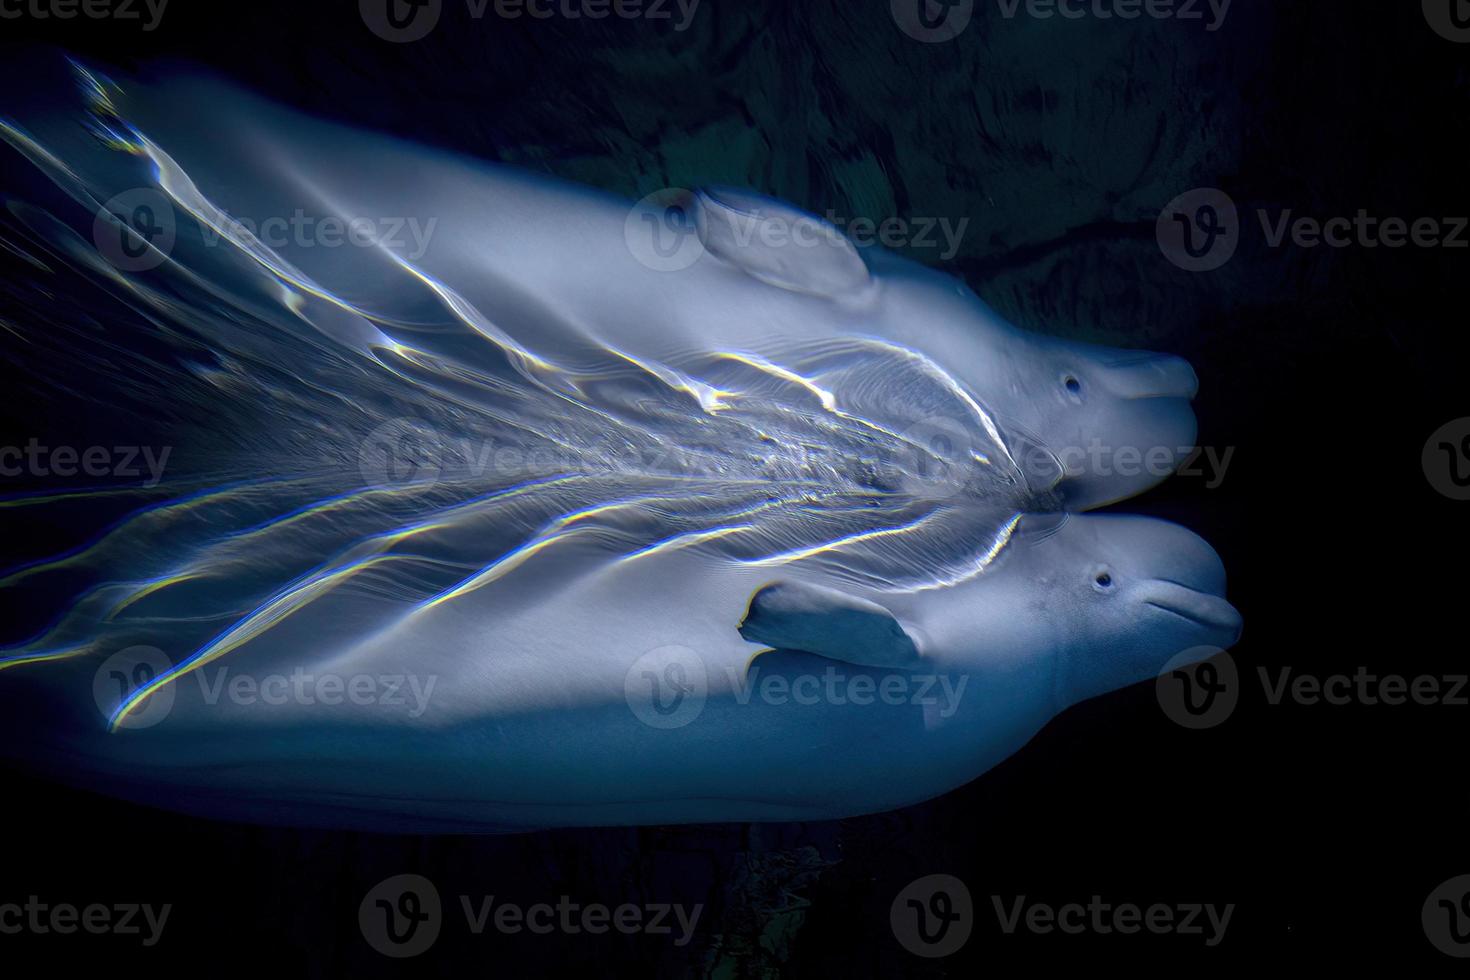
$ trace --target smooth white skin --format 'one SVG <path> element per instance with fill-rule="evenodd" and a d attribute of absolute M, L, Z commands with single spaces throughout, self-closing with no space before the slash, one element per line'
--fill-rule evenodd
<path fill-rule="evenodd" d="M 958 586 L 915 593 L 864 594 L 889 608 L 916 639 L 927 671 L 966 685 L 957 710 L 946 716 L 920 704 L 738 703 L 729 690 L 757 648 L 735 631 L 754 590 L 776 577 L 818 574 L 799 565 L 752 569 L 682 550 L 611 565 L 559 544 L 536 556 L 533 568 L 357 641 L 337 622 L 300 615 L 220 663 L 257 676 L 307 663 L 343 675 L 436 677 L 435 693 L 423 715 L 360 705 L 206 703 L 191 675 L 175 680 L 175 708 L 154 728 L 103 735 L 88 695 L 90 665 L 73 663 L 19 677 L 50 699 L 81 691 L 74 721 L 86 719 L 58 769 L 129 796 L 217 815 L 379 827 L 487 829 L 558 825 L 836 817 L 914 803 L 967 781 L 1011 754 L 1064 705 L 1144 678 L 1181 650 L 1233 642 L 1239 620 L 1223 601 L 1223 574 L 1210 548 L 1184 530 L 1145 519 L 1075 516 L 1053 535 L 1018 539 L 990 571 Z M 436 225 L 414 269 L 453 288 L 498 329 L 543 357 L 575 366 L 611 349 L 675 367 L 712 348 L 778 354 L 796 343 L 869 335 L 920 352 L 942 367 L 1003 423 L 1053 451 L 1184 446 L 1193 442 L 1193 375 L 1182 362 L 1054 341 L 1007 325 L 955 280 L 875 250 L 863 254 L 872 276 L 861 288 L 825 296 L 771 286 L 709 253 L 676 273 L 641 265 L 623 238 L 630 207 L 619 200 L 527 174 L 465 162 L 284 112 L 211 84 L 175 83 L 148 90 L 122 110 L 197 181 L 198 191 L 236 216 L 393 216 Z M 425 294 L 404 289 L 403 250 L 284 245 L 280 251 L 307 279 L 365 308 L 412 319 Z M 701 715 L 685 727 L 662 731 L 640 722 L 623 697 L 627 670 L 645 653 L 671 643 L 691 648 L 706 665 L 712 688 Z M 1071 507 L 1090 506 L 1138 492 L 1164 474 L 1129 475 L 1072 470 L 1062 485 Z M 831 661 L 786 651 L 759 659 L 765 672 L 823 673 Z M 1097 567 L 1114 569 L 1114 589 L 1095 589 Z"/>
<path fill-rule="evenodd" d="M 865 284 L 822 296 L 756 281 L 738 266 L 706 252 L 685 268 L 662 272 L 638 260 L 624 232 L 645 217 L 615 197 L 509 168 L 490 166 L 297 115 L 215 82 L 191 79 L 149 87 L 130 85 L 121 110 L 189 176 L 200 193 L 230 214 L 258 222 L 273 216 L 404 222 L 397 239 L 374 248 L 325 248 L 309 240 L 281 242 L 279 254 L 321 287 L 367 308 L 413 318 L 424 291 L 405 289 L 403 263 L 453 289 L 497 328 L 539 355 L 562 364 L 588 363 L 611 347 L 649 363 L 678 366 L 710 350 L 756 352 L 778 360 L 796 345 L 855 336 L 872 337 L 921 352 L 965 387 L 1010 433 L 1045 447 L 1027 465 L 1036 483 L 1046 485 L 1057 473 L 1047 454 L 1063 463 L 1062 490 L 1071 509 L 1086 509 L 1132 496 L 1163 480 L 1191 451 L 1197 430 L 1189 402 L 1198 387 L 1194 372 L 1181 358 L 1072 342 L 1030 333 L 1009 325 L 958 280 L 874 247 L 861 250 L 871 275 Z M 790 247 L 797 277 L 818 250 Z M 646 207 L 648 218 L 663 223 L 663 213 Z"/>
<path fill-rule="evenodd" d="M 1004 321 L 967 288 L 941 273 L 888 256 L 877 256 L 874 264 L 884 288 L 883 322 L 909 343 L 928 351 L 989 405 L 1004 431 L 1033 440 L 1061 463 L 1066 474 L 1060 486 L 1070 509 L 1087 509 L 1133 496 L 1160 482 L 1182 462 L 1194 445 L 1197 424 L 1189 404 L 1199 384 L 1189 362 L 1174 356 L 1079 343 L 1022 331 Z M 1047 476 L 1050 463 L 1035 455 L 1021 460 L 1032 478 Z"/>
<path fill-rule="evenodd" d="M 227 816 L 380 827 L 485 829 L 664 822 L 833 818 L 897 807 L 940 794 L 977 776 L 1017 750 L 1056 713 L 1073 702 L 1152 676 L 1176 653 L 1234 642 L 1240 619 L 1222 597 L 1224 572 L 1210 547 L 1183 528 L 1145 518 L 1076 515 L 1050 536 L 1022 537 L 991 571 L 960 586 L 911 594 L 863 593 L 890 608 L 918 644 L 922 656 L 909 677 L 937 676 L 960 695 L 938 704 L 835 703 L 735 697 L 735 689 L 757 647 L 735 632 L 752 592 L 774 577 L 801 578 L 810 570 L 737 567 L 688 550 L 593 568 L 571 544 L 538 555 L 536 573 L 508 594 L 486 590 L 447 604 L 355 646 L 318 657 L 318 670 L 346 675 L 414 674 L 438 678 L 426 712 L 416 720 L 381 706 L 206 703 L 194 677 L 179 678 L 172 712 L 154 727 L 97 737 L 87 751 L 101 772 L 123 780 L 112 789 L 147 800 Z M 689 648 L 706 666 L 709 693 L 700 714 L 682 728 L 658 729 L 641 722 L 624 698 L 625 677 L 640 657 L 669 643 Z M 755 659 L 763 675 L 819 676 L 831 666 L 844 677 L 886 675 L 807 654 L 775 651 Z M 233 652 L 226 663 L 238 674 L 261 676 L 304 655 L 277 640 Z M 293 642 L 308 643 L 321 632 L 308 628 Z M 1097 575 L 1106 568 L 1113 585 L 1098 589 Z M 549 576 L 562 586 L 538 590 Z"/>

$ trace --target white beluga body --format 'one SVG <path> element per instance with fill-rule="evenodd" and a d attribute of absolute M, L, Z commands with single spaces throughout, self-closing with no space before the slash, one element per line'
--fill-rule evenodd
<path fill-rule="evenodd" d="M 214 240 L 240 241 L 271 270 L 375 318 L 407 325 L 454 313 L 459 327 L 533 365 L 596 374 L 614 357 L 636 363 L 667 381 L 686 384 L 707 408 L 719 405 L 720 367 L 741 356 L 776 378 L 811 355 L 865 343 L 871 356 L 915 359 L 974 399 L 1013 438 L 1045 449 L 1030 465 L 1041 481 L 1061 476 L 1069 507 L 1086 508 L 1126 498 L 1160 481 L 1194 447 L 1195 423 L 1189 404 L 1198 383 L 1188 363 L 1176 357 L 1079 343 L 1027 332 L 1004 321 L 960 281 L 877 247 L 859 249 L 830 224 L 789 205 L 743 189 L 659 190 L 633 205 L 617 197 L 512 168 L 483 164 L 291 113 L 210 80 L 192 78 L 154 86 L 129 86 L 111 97 L 183 219 L 201 220 Z M 322 318 L 319 328 L 348 343 L 383 346 L 374 328 Z M 1116 464 L 1118 453 L 1152 460 L 1148 466 Z M 336 241 L 372 242 L 371 247 L 323 246 L 332 231 Z M 929 424 L 967 428 L 970 419 L 940 419 Z M 823 378 L 805 374 L 819 398 Z M 830 390 L 837 405 L 855 392 Z"/>
<path fill-rule="evenodd" d="M 1012 754 L 1058 712 L 1073 702 L 1155 676 L 1162 667 L 1208 656 L 1236 640 L 1240 618 L 1223 598 L 1223 569 L 1210 547 L 1182 528 L 1146 518 L 1079 515 L 1032 539 L 1021 521 L 1018 538 L 988 573 L 950 588 L 904 593 L 845 587 L 807 569 L 772 570 L 715 560 L 695 547 L 601 562 L 573 539 L 547 550 L 532 574 L 502 593 L 488 588 L 413 614 L 401 613 L 367 639 L 303 652 L 290 632 L 181 673 L 104 732 L 104 711 L 85 705 L 94 723 L 68 747 L 85 755 L 88 780 L 126 796 L 214 816 L 389 829 L 499 831 L 550 826 L 836 818 L 912 804 L 963 784 Z M 39 665 L 6 681 L 47 681 Z M 317 638 L 332 624 L 316 622 L 303 633 Z M 118 717 L 110 689 L 98 704 Z M 350 607 L 338 602 L 329 618 L 340 620 Z"/>
<path fill-rule="evenodd" d="M 450 157 L 284 111 L 210 81 L 118 86 L 83 73 L 108 146 L 76 139 L 70 118 L 40 117 L 4 132 L 13 147 L 84 205 L 123 195 L 141 167 L 153 179 L 148 215 L 171 214 L 171 238 L 150 267 L 121 270 L 84 251 L 77 262 L 170 325 L 182 352 L 173 397 L 186 400 L 202 375 L 219 401 L 175 457 L 198 460 L 199 481 L 153 500 L 82 552 L 0 574 L 0 587 L 22 587 L 80 567 L 91 582 L 49 632 L 0 656 L 0 699 L 35 736 L 23 756 L 64 778 L 144 801 L 223 817 L 393 829 L 496 830 L 550 826 L 842 817 L 914 803 L 964 783 L 1009 756 L 1062 708 L 1231 644 L 1240 630 L 1215 552 L 1190 532 L 1157 520 L 1071 513 L 1135 494 L 1162 479 L 1193 445 L 1195 375 L 1182 359 L 1061 341 L 1008 325 L 957 280 L 876 249 L 859 249 L 820 219 L 747 190 L 703 190 L 636 205 L 542 177 Z M 37 235 L 75 253 L 55 221 L 31 220 Z M 328 228 L 356 239 L 324 248 Z M 211 472 L 250 476 L 207 487 Z M 1151 466 L 1114 466 L 1120 451 Z"/>

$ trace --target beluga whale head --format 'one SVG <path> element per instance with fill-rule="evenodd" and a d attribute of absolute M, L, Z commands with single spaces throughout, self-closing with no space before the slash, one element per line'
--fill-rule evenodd
<path fill-rule="evenodd" d="M 992 572 L 932 600 L 936 608 L 919 613 L 917 621 L 927 622 L 926 641 L 937 657 L 963 665 L 1027 664 L 1048 674 L 1057 709 L 1156 676 L 1166 667 L 1204 659 L 1236 643 L 1242 628 L 1241 616 L 1225 597 L 1225 567 L 1211 546 L 1188 529 L 1163 520 L 1127 515 L 1072 514 L 1051 532 L 1027 535 L 1024 527 L 1056 520 L 1050 515 L 1027 516 L 1017 541 Z M 1042 652 L 1051 659 L 1049 665 L 1034 659 Z"/>
<path fill-rule="evenodd" d="M 1009 323 L 959 280 L 875 245 L 858 246 L 824 220 L 752 192 L 721 188 L 697 194 L 693 207 L 705 253 L 769 285 L 807 295 L 818 302 L 811 316 L 847 334 L 870 337 L 919 354 L 973 398 L 1011 443 L 1011 453 L 1033 487 L 1057 491 L 1068 510 L 1090 509 L 1135 495 L 1168 477 L 1193 450 L 1197 424 L 1190 404 L 1199 384 L 1190 363 L 1176 356 L 1102 346 L 1029 332 Z M 775 242 L 759 233 L 762 225 L 773 222 L 788 232 Z"/>
<path fill-rule="evenodd" d="M 943 351 L 944 363 L 967 388 L 979 393 L 1012 444 L 1013 454 L 1032 485 L 1055 488 L 1069 509 L 1085 510 L 1134 496 L 1170 476 L 1193 450 L 1198 429 L 1190 402 L 1198 391 L 1198 378 L 1188 361 L 1172 355 L 1098 345 L 1025 331 L 1007 322 L 967 287 L 948 276 L 909 263 L 888 261 L 885 273 L 884 321 L 908 324 L 919 342 Z"/>
<path fill-rule="evenodd" d="M 1061 704 L 1069 704 L 1155 676 L 1168 665 L 1204 659 L 1235 644 L 1242 630 L 1242 617 L 1225 598 L 1226 575 L 1222 561 L 1206 541 L 1182 526 L 1149 517 L 1110 515 L 1073 515 L 1058 533 L 1040 542 L 1020 561 L 1047 565 L 1033 576 L 1037 588 L 1046 590 L 1046 602 L 1058 633 L 1057 694 Z"/>
<path fill-rule="evenodd" d="M 739 629 L 743 638 L 778 648 L 800 649 L 849 663 L 968 679 L 974 694 L 950 717 L 934 719 L 963 744 L 971 728 L 993 734 L 1011 728 L 1022 741 L 1044 721 L 1072 704 L 1158 676 L 1164 671 L 1206 659 L 1233 645 L 1241 633 L 1242 617 L 1225 597 L 1225 572 L 1220 558 L 1206 542 L 1182 526 L 1151 518 L 1108 514 L 1028 514 L 992 566 L 965 580 L 941 587 L 856 594 L 811 581 L 778 581 L 757 592 Z"/>
<path fill-rule="evenodd" d="M 1057 488 L 1070 508 L 1087 509 L 1134 496 L 1170 476 L 1195 447 L 1196 423 L 1190 404 L 1199 384 L 1188 361 L 1171 355 L 1099 346 L 1047 337 L 1022 335 L 1014 339 L 1022 349 L 1010 368 L 1031 397 L 1007 406 L 1017 436 L 1034 440 L 1036 445 L 1021 463 L 1036 478 L 1056 470 Z"/>

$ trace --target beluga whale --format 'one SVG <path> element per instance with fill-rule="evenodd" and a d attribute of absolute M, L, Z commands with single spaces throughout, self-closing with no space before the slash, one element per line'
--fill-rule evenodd
<path fill-rule="evenodd" d="M 50 339 L 16 354 L 36 377 L 124 414 L 172 449 L 163 478 L 120 487 L 50 486 L 0 502 L 4 520 L 95 510 L 107 515 L 84 541 L 0 571 L 0 589 L 37 608 L 38 630 L 0 651 L 0 708 L 25 737 L 6 740 L 10 762 L 139 802 L 229 819 L 397 830 L 496 832 L 559 826 L 836 818 L 906 806 L 963 785 L 1017 751 L 1060 710 L 1232 645 L 1241 630 L 1218 555 L 1193 532 L 1161 520 L 1092 511 L 1164 480 L 1194 445 L 1196 375 L 1182 358 L 1067 341 L 1010 325 L 959 280 L 874 246 L 860 246 L 814 214 L 753 190 L 719 186 L 665 192 L 636 203 L 536 174 L 443 153 L 292 112 L 208 77 L 120 81 L 72 64 L 83 111 L 19 106 L 0 121 L 6 151 L 30 168 L 12 203 L 19 251 L 47 273 L 25 300 Z"/>

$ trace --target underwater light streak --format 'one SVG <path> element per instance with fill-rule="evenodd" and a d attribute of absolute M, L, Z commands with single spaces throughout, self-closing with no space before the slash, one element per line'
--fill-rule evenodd
<path fill-rule="evenodd" d="M 623 556 L 618 562 L 626 563 L 648 556 L 683 547 L 691 546 L 737 533 L 754 529 L 754 524 L 744 523 L 685 533 L 670 537 Z"/>
<path fill-rule="evenodd" d="M 1003 525 L 989 547 L 976 558 L 974 563 L 968 570 L 949 578 L 907 587 L 912 591 L 922 591 L 953 586 L 969 581 L 983 573 L 1001 553 L 1010 541 L 1024 514 L 1017 512 Z"/>
<path fill-rule="evenodd" d="M 604 503 L 572 511 L 551 521 L 529 540 L 501 556 L 475 574 L 419 604 L 408 615 L 413 616 L 482 587 L 502 577 L 551 544 L 564 539 L 571 533 L 567 529 L 578 522 L 597 515 L 645 503 L 652 499 L 677 499 L 666 497 L 653 497 Z"/>
<path fill-rule="evenodd" d="M 72 564 L 104 544 L 113 532 L 137 519 L 153 514 L 161 515 L 180 509 L 187 509 L 232 493 L 267 485 L 281 486 L 310 482 L 309 478 L 260 478 L 240 482 L 213 489 L 205 489 L 183 497 L 151 504 L 129 513 L 106 528 L 90 541 L 66 552 L 24 564 L 10 570 L 6 576 L 0 579 L 1 588 L 36 573 Z"/>
<path fill-rule="evenodd" d="M 864 345 L 895 352 L 918 363 L 925 372 L 946 387 L 949 392 L 959 399 L 980 423 L 994 444 L 1000 448 L 1009 463 L 1019 471 L 1019 465 L 1011 454 L 999 430 L 991 417 L 956 379 L 926 355 L 896 343 L 875 338 L 862 338 L 858 341 Z M 990 463 L 987 458 L 983 462 Z"/>
<path fill-rule="evenodd" d="M 357 559 L 345 566 L 336 565 L 339 556 L 288 586 L 188 658 L 135 691 L 117 707 L 108 726 L 114 732 L 119 722 L 145 698 L 162 686 L 218 658 L 260 635 L 321 595 L 331 586 L 361 571 L 390 560 L 432 562 L 421 555 L 375 554 Z M 490 502 L 507 499 L 536 489 L 577 479 L 574 475 L 533 481 L 505 490 L 493 492 L 475 500 L 456 505 L 427 519 L 389 531 L 373 535 L 348 548 L 343 554 L 349 554 L 369 544 L 393 545 L 417 533 L 443 526 L 443 518 L 447 513 Z"/>
<path fill-rule="evenodd" d="M 929 513 L 908 524 L 896 527 L 860 532 L 816 545 L 756 559 L 743 559 L 742 564 L 757 566 L 789 563 L 861 542 L 911 533 L 935 518 L 936 513 Z"/>
<path fill-rule="evenodd" d="M 648 373 L 672 390 L 687 394 L 696 401 L 704 412 L 711 414 L 728 408 L 722 401 L 735 394 L 693 379 L 656 362 L 646 361 L 604 343 L 604 349 Z"/>
<path fill-rule="evenodd" d="M 89 642 L 79 644 L 59 650 L 30 654 L 23 654 L 12 657 L 0 659 L 0 671 L 13 667 L 33 663 L 57 661 L 72 658 L 90 649 L 94 644 Z"/>
<path fill-rule="evenodd" d="M 816 397 L 824 411 L 843 419 L 854 422 L 887 436 L 904 441 L 902 436 L 883 426 L 862 417 L 847 412 L 839 408 L 836 393 L 824 388 L 802 375 L 772 361 L 748 352 L 715 351 L 716 357 L 741 363 L 806 390 Z"/>
<path fill-rule="evenodd" d="M 424 487 L 411 484 L 401 487 L 374 487 L 350 491 L 301 506 L 286 514 L 249 528 L 228 533 L 219 538 L 217 544 L 239 544 L 257 536 L 289 526 L 302 519 L 332 510 L 356 500 L 384 494 L 397 494 L 409 490 L 418 490 Z M 148 596 L 170 586 L 203 577 L 208 572 L 208 562 L 196 560 L 182 568 L 147 581 L 137 590 L 121 599 L 109 610 L 103 619 L 111 620 L 128 607 Z"/>
<path fill-rule="evenodd" d="M 509 573 L 549 545 L 565 539 L 584 528 L 573 527 L 590 518 L 625 509 L 641 507 L 657 501 L 678 501 L 686 498 L 666 495 L 651 495 L 589 506 L 558 517 L 544 526 L 541 531 L 518 547 L 501 556 L 482 570 L 416 606 L 408 615 L 413 616 L 485 586 Z M 616 562 L 623 563 L 645 556 L 722 537 L 737 531 L 752 529 L 753 525 L 747 523 L 681 533 L 657 542 L 620 557 Z M 790 502 L 789 497 L 764 501 L 728 515 L 732 517 L 747 517 Z"/>
<path fill-rule="evenodd" d="M 0 117 L 0 138 L 4 138 L 9 143 L 20 153 L 38 164 L 44 162 L 47 168 L 63 174 L 73 182 L 80 185 L 81 177 L 63 161 L 57 157 L 9 120 Z"/>
<path fill-rule="evenodd" d="M 162 673 L 132 693 L 115 710 L 109 721 L 109 729 L 114 730 L 139 703 L 160 687 L 222 656 L 255 638 L 286 619 L 325 593 L 333 586 L 379 564 L 391 561 L 429 561 L 421 555 L 382 554 L 366 557 L 302 585 L 266 603 L 245 619 L 182 663 Z"/>
<path fill-rule="evenodd" d="M 516 359 L 548 373 L 566 374 L 561 368 L 543 359 L 497 327 L 477 308 L 453 289 L 424 272 L 391 250 L 380 246 L 380 251 L 391 259 L 404 270 L 427 286 L 460 322 Z"/>

